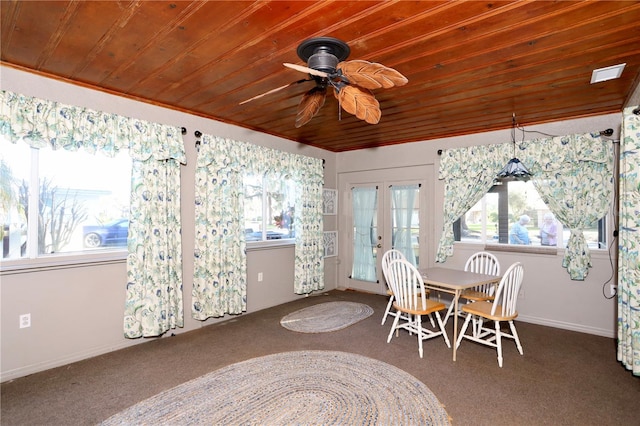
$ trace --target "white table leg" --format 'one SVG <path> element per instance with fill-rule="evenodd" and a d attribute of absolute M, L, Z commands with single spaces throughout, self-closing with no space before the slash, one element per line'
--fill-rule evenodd
<path fill-rule="evenodd" d="M 461 291 L 460 290 L 456 290 L 454 297 L 454 310 L 453 314 L 454 318 L 454 341 L 457 342 L 458 326 L 458 300 L 461 293 Z M 456 355 L 457 345 L 453 344 L 453 360 L 455 363 L 456 359 Z"/>

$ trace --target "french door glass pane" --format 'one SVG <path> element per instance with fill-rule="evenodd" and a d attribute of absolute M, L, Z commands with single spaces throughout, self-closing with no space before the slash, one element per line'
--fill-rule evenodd
<path fill-rule="evenodd" d="M 358 187 L 352 189 L 353 223 L 353 262 L 351 278 L 364 281 L 376 282 L 377 278 L 376 265 L 378 238 L 377 211 L 377 187 Z"/>
<path fill-rule="evenodd" d="M 403 253 L 409 262 L 419 267 L 419 231 L 420 227 L 419 220 L 419 185 L 401 185 L 391 187 L 392 210 L 391 214 L 392 220 L 392 248 L 399 250 Z"/>

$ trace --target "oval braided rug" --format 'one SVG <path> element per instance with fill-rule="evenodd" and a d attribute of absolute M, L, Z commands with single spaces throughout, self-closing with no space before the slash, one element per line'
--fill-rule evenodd
<path fill-rule="evenodd" d="M 353 302 L 336 301 L 323 303 L 307 307 L 291 313 L 283 317 L 280 322 L 282 326 L 290 330 L 303 333 L 316 333 L 336 331 L 345 328 L 358 322 L 372 315 L 374 311 L 371 307 L 365 304 Z"/>
<path fill-rule="evenodd" d="M 163 392 L 139 403 L 107 419 L 101 425 L 192 425 L 196 424 L 223 425 L 450 425 L 449 417 L 440 403 L 426 385 L 401 369 L 377 360 L 351 353 L 331 351 L 300 351 L 281 353 L 252 359 L 225 367 Z"/>

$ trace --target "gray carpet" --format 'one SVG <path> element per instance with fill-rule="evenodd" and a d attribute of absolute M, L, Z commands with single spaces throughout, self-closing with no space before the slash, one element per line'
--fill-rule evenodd
<path fill-rule="evenodd" d="M 340 301 L 338 302 L 329 302 L 317 304 L 291 313 L 282 318 L 280 322 L 282 326 L 292 331 L 304 333 L 316 333 L 336 331 L 352 325 L 372 315 L 374 311 L 370 306 L 361 303 Z"/>
<path fill-rule="evenodd" d="M 260 357 L 231 365 L 160 393 L 121 412 L 103 422 L 102 426 L 151 424 L 200 425 L 367 425 L 450 425 L 447 414 L 432 392 L 419 380 L 398 368 L 374 359 L 346 352 L 328 351 L 294 351 Z"/>
<path fill-rule="evenodd" d="M 95 425 L 139 402 L 189 381 L 236 363 L 277 353 L 315 350 L 347 352 L 375 359 L 399 368 L 425 384 L 444 406 L 454 425 L 493 426 L 545 425 L 616 426 L 637 425 L 640 417 L 640 378 L 635 377 L 616 360 L 615 339 L 515 321 L 525 355 L 520 355 L 512 342 L 506 342 L 503 349 L 504 367 L 498 368 L 495 349 L 467 341 L 458 350 L 457 361 L 453 363 L 451 350 L 441 341 L 431 340 L 424 343 L 424 359 L 419 358 L 416 337 L 403 333 L 386 344 L 390 324 L 379 325 L 388 300 L 387 296 L 348 291 L 330 291 L 250 314 L 231 316 L 228 320 L 194 331 L 147 342 L 128 348 L 6 382 L 1 385 L 0 424 L 4 426 L 45 425 Z M 332 301 L 347 301 L 366 304 L 374 309 L 373 315 L 344 329 L 328 333 L 294 333 L 281 326 L 280 321 L 287 314 L 319 303 Z M 453 320 L 448 322 L 447 331 L 451 337 Z"/>

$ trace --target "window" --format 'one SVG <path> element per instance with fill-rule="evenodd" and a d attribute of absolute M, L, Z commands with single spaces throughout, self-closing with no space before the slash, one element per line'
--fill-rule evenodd
<path fill-rule="evenodd" d="M 518 181 L 510 181 L 495 185 L 484 197 L 454 224 L 454 235 L 456 241 L 475 243 L 506 244 L 523 244 L 542 247 L 547 246 L 565 247 L 570 235 L 570 230 L 557 220 L 539 196 L 531 181 L 526 182 Z M 584 234 L 590 249 L 606 249 L 605 217 L 585 229 Z M 521 234 L 521 239 L 513 232 L 518 230 Z"/>
<path fill-rule="evenodd" d="M 71 254 L 94 253 L 101 250 L 126 248 L 127 240 L 130 188 L 131 158 L 125 150 L 112 159 L 100 153 L 90 154 L 82 150 L 74 152 L 63 150 L 37 149 L 21 142 L 14 144 L 0 138 L 1 151 L 0 156 L 2 176 L 0 220 L 2 218 L 2 260 L 21 259 L 32 259 L 62 253 Z"/>
<path fill-rule="evenodd" d="M 295 182 L 290 179 L 276 179 L 261 175 L 247 173 L 244 177 L 244 206 L 245 236 L 247 242 L 288 239 L 295 237 L 294 227 L 295 211 Z"/>

